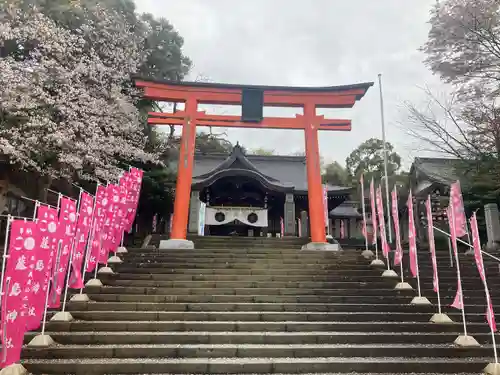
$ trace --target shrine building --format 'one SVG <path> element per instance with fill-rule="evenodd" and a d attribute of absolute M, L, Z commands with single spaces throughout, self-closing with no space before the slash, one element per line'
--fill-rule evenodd
<path fill-rule="evenodd" d="M 279 236 L 281 232 L 281 220 L 283 220 L 284 236 L 309 236 L 308 203 L 308 191 L 306 167 L 306 160 L 304 156 L 246 155 L 241 147 L 237 144 L 229 155 L 221 153 L 209 154 L 195 153 L 188 226 L 188 232 L 195 235 L 198 231 L 201 202 L 206 203 L 205 220 L 205 235 L 274 236 Z M 329 232 L 339 239 L 341 235 L 353 238 L 361 236 L 360 227 L 361 216 L 357 211 L 356 204 L 349 200 L 352 191 L 352 187 L 327 185 L 328 192 Z"/>

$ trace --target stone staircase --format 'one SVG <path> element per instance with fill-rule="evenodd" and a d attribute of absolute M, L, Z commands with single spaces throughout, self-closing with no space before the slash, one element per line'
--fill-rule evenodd
<path fill-rule="evenodd" d="M 402 374 L 479 374 L 492 358 L 491 338 L 484 316 L 484 294 L 472 257 L 461 257 L 469 332 L 483 345 L 478 348 L 458 348 L 451 345 L 462 330 L 460 311 L 443 308 L 457 324 L 436 326 L 427 321 L 436 310 L 434 306 L 409 306 L 416 291 L 394 291 L 397 280 L 382 280 L 380 270 L 371 269 L 368 261 L 359 256 L 359 251 L 346 250 L 342 253 L 299 251 L 298 239 L 207 238 L 197 239 L 197 250 L 130 249 L 123 257 L 124 263 L 115 267 L 116 274 L 102 279 L 105 286 L 86 289 L 92 303 L 70 302 L 69 309 L 75 318 L 73 322 L 49 322 L 46 329 L 59 345 L 46 349 L 24 348 L 23 355 L 25 367 L 34 374 L 253 374 L 261 373 Z M 450 304 L 456 289 L 456 279 L 446 251 L 439 256 L 443 304 Z M 420 256 L 423 292 L 433 303 L 431 263 L 425 251 Z M 497 263 L 486 262 L 493 301 L 500 301 Z M 29 333 L 26 342 L 35 334 Z"/>

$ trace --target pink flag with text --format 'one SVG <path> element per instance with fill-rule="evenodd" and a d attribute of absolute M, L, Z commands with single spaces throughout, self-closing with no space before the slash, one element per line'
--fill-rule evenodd
<path fill-rule="evenodd" d="M 280 235 L 282 239 L 284 236 L 284 222 L 283 217 L 280 217 Z"/>
<path fill-rule="evenodd" d="M 386 236 L 385 217 L 383 206 L 383 202 L 381 188 L 379 185 L 376 192 L 376 200 L 378 215 L 381 242 L 382 250 L 384 257 L 387 259 L 390 251 Z"/>
<path fill-rule="evenodd" d="M 416 232 L 415 227 L 413 205 L 413 199 L 411 190 L 410 190 L 407 202 L 408 213 L 409 223 L 409 230 L 408 234 L 409 240 L 409 247 L 410 269 L 413 277 L 415 277 L 419 274 L 417 255 Z"/>
<path fill-rule="evenodd" d="M 59 250 L 56 254 L 55 263 L 54 267 L 48 306 L 51 308 L 59 308 L 61 300 L 61 295 L 65 285 L 71 253 L 73 248 L 76 231 L 76 224 L 77 218 L 76 203 L 77 202 L 67 197 L 62 197 L 60 202 L 59 219 L 59 235 L 61 239 L 61 245 Z"/>
<path fill-rule="evenodd" d="M 87 259 L 87 263 L 85 267 L 85 272 L 91 272 L 95 269 L 100 252 L 100 248 L 102 245 L 103 240 L 102 235 L 102 229 L 105 217 L 105 212 L 109 204 L 107 194 L 107 190 L 106 186 L 98 185 L 96 190 L 94 214 L 90 237 L 91 235 L 90 253 Z"/>
<path fill-rule="evenodd" d="M 372 227 L 373 233 L 372 244 L 376 244 L 377 242 L 377 222 L 375 202 L 375 191 L 373 177 L 370 184 L 370 193 L 371 209 L 371 213 Z"/>
<path fill-rule="evenodd" d="M 457 237 L 454 223 L 456 223 L 456 220 L 453 220 L 454 214 L 454 205 L 452 204 L 446 209 L 450 229 L 451 239 L 453 249 L 455 258 L 456 259 L 458 258 Z M 459 278 L 457 272 L 457 290 L 456 295 L 453 302 L 451 306 L 458 309 L 463 309 L 463 294 L 461 282 Z M 458 264 L 455 265 L 458 267 Z"/>
<path fill-rule="evenodd" d="M 135 168 L 131 168 L 129 174 L 128 181 L 129 179 L 129 188 L 127 192 L 127 213 L 126 226 L 125 230 L 129 233 L 132 229 L 132 226 L 135 219 L 139 199 L 143 176 L 143 171 L 139 169 Z"/>
<path fill-rule="evenodd" d="M 489 325 L 492 332 L 496 332 L 497 328 L 492 304 L 487 282 L 483 259 L 481 251 L 481 247 L 478 227 L 476 213 L 474 212 L 470 220 L 475 259 L 477 267 L 479 274 L 484 286 L 486 297 L 487 308 L 486 313 L 486 319 Z"/>
<path fill-rule="evenodd" d="M 398 198 L 396 188 L 394 188 L 391 194 L 392 202 L 392 215 L 394 224 L 396 240 L 396 247 L 394 260 L 394 264 L 397 265 L 401 264 L 403 257 L 403 252 L 401 243 L 400 226 L 399 219 Z"/>
<path fill-rule="evenodd" d="M 460 182 L 456 181 L 455 183 L 451 184 L 450 191 L 450 201 L 453 208 L 455 235 L 457 237 L 461 237 L 467 234 L 467 225 L 464 207 L 462 195 L 461 191 Z"/>
<path fill-rule="evenodd" d="M 82 271 L 82 265 L 84 258 L 93 217 L 94 205 L 94 201 L 93 196 L 83 191 L 80 197 L 80 203 L 78 219 L 76 229 L 74 256 L 73 256 L 71 273 L 69 281 L 69 287 L 78 289 L 84 287 Z"/>
<path fill-rule="evenodd" d="M 430 194 L 426 201 L 426 209 L 428 228 L 428 236 L 429 248 L 431 256 L 431 260 L 433 269 L 433 288 L 434 292 L 437 292 L 439 288 L 439 283 L 437 263 L 435 244 L 434 233 L 432 212 L 431 199 Z"/>
<path fill-rule="evenodd" d="M 344 220 L 341 220 L 340 223 L 340 238 L 343 239 L 345 238 L 345 227 Z"/>
<path fill-rule="evenodd" d="M 114 184 L 107 185 L 107 195 L 109 203 L 104 213 L 104 221 L 102 231 L 102 245 L 99 252 L 98 263 L 105 264 L 109 258 L 108 253 L 112 250 L 114 242 L 115 222 L 117 214 L 117 210 L 120 202 L 120 191 L 119 186 Z"/>
<path fill-rule="evenodd" d="M 34 312 L 29 309 L 28 302 L 33 284 L 30 274 L 32 270 L 30 266 L 30 260 L 33 254 L 39 248 L 40 240 L 39 232 L 37 224 L 33 222 L 21 220 L 12 220 L 10 227 L 10 234 L 7 260 L 5 270 L 3 277 L 3 288 L 1 298 L 1 320 L 0 334 L 2 345 L 0 364 L 0 369 L 19 361 L 24 339 L 24 335 L 27 330 L 27 318 L 29 314 Z"/>
<path fill-rule="evenodd" d="M 364 196 L 364 178 L 363 173 L 360 178 L 360 182 L 362 194 L 362 202 L 363 208 L 362 212 L 363 212 L 362 231 L 363 236 L 368 240 L 368 237 L 366 221 L 365 205 Z"/>
<path fill-rule="evenodd" d="M 40 239 L 38 249 L 36 252 L 36 261 L 34 279 L 34 284 L 32 290 L 32 294 L 30 297 L 30 304 L 35 310 L 35 314 L 27 318 L 27 330 L 34 330 L 39 328 L 43 317 L 45 306 L 45 300 L 53 273 L 53 265 L 60 239 L 60 233 L 58 230 L 59 221 L 58 220 L 58 209 L 44 205 L 39 205 L 37 212 L 37 218 L 36 220 L 39 232 Z"/>

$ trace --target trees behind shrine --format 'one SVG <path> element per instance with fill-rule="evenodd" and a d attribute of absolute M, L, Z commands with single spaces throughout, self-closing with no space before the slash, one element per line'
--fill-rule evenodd
<path fill-rule="evenodd" d="M 422 148 L 457 158 L 462 161 L 458 167 L 463 177 L 464 197 L 470 196 L 472 205 L 478 207 L 487 202 L 500 202 L 499 186 L 500 182 L 500 103 L 498 99 L 500 91 L 500 3 L 496 0 L 478 0 L 474 1 L 452 0 L 445 0 L 437 3 L 433 8 L 429 22 L 431 26 L 427 42 L 421 49 L 426 55 L 425 64 L 445 82 L 450 85 L 452 93 L 444 96 L 426 89 L 428 101 L 421 106 L 408 104 L 409 115 L 408 132 L 422 142 Z"/>
<path fill-rule="evenodd" d="M 52 179 L 87 180 L 113 180 L 129 164 L 156 165 L 168 146 L 163 137 L 155 135 L 147 126 L 145 114 L 152 103 L 139 100 L 139 93 L 133 86 L 131 76 L 139 74 L 162 79 L 182 79 L 189 69 L 190 61 L 182 53 L 183 40 L 166 20 L 155 20 L 152 15 L 136 15 L 133 1 L 126 0 L 101 1 L 91 0 L 70 1 L 65 0 L 8 0 L 0 3 L 0 147 L 0 151 L 13 167 L 23 169 L 39 176 L 40 189 L 49 185 Z"/>

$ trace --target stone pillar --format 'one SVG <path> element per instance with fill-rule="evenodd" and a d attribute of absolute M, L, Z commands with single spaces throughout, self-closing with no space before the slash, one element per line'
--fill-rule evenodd
<path fill-rule="evenodd" d="M 338 239 L 339 237 L 340 239 L 340 230 L 341 220 L 339 219 L 334 219 L 334 224 L 333 237 Z"/>
<path fill-rule="evenodd" d="M 197 234 L 198 232 L 198 225 L 200 205 L 201 201 L 200 200 L 200 196 L 199 191 L 192 191 L 191 194 L 189 212 L 188 228 L 188 232 L 192 234 Z"/>
<path fill-rule="evenodd" d="M 348 238 L 354 238 L 359 237 L 358 231 L 357 220 L 356 218 L 350 218 L 349 221 L 349 227 Z"/>
<path fill-rule="evenodd" d="M 492 249 L 496 249 L 499 247 L 500 237 L 500 223 L 498 206 L 494 203 L 484 205 L 487 234 L 487 244 L 488 248 Z"/>
<path fill-rule="evenodd" d="M 334 229 L 334 219 L 330 218 L 328 220 L 328 234 L 329 234 L 333 237 L 335 238 L 333 231 Z"/>
<path fill-rule="evenodd" d="M 301 211 L 300 215 L 301 221 L 301 233 L 302 237 L 309 237 L 309 224 L 308 215 L 307 211 Z"/>
<path fill-rule="evenodd" d="M 284 236 L 296 236 L 295 227 L 295 211 L 294 194 L 286 194 L 285 198 L 284 211 Z"/>

